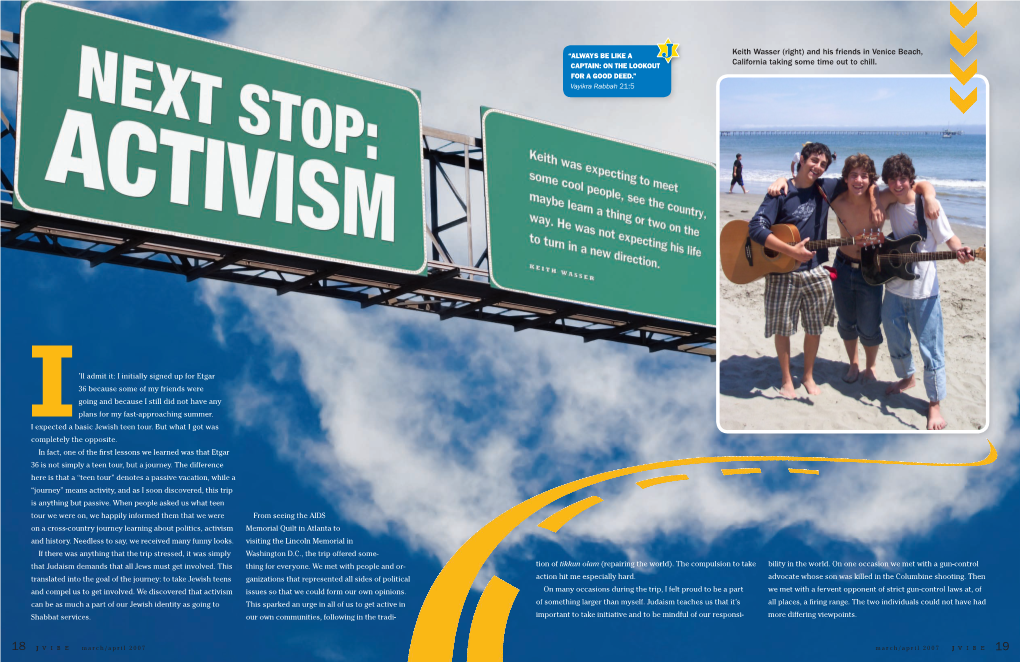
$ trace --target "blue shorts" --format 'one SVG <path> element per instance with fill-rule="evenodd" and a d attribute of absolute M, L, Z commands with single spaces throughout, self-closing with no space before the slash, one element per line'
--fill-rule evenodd
<path fill-rule="evenodd" d="M 840 337 L 846 340 L 860 340 L 863 345 L 869 347 L 880 345 L 883 341 L 881 326 L 883 286 L 871 286 L 864 281 L 860 268 L 854 268 L 838 254 L 834 262 L 837 276 L 833 284 L 833 292 L 838 319 L 837 328 Z"/>

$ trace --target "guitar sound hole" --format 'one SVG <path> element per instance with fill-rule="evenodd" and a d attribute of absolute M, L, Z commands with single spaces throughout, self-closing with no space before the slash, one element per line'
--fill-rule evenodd
<path fill-rule="evenodd" d="M 779 253 L 771 249 L 763 247 L 763 253 L 767 258 L 772 259 L 776 257 Z"/>
<path fill-rule="evenodd" d="M 899 252 L 892 252 L 889 256 L 889 262 L 893 267 L 898 268 L 903 265 L 903 261 Z"/>

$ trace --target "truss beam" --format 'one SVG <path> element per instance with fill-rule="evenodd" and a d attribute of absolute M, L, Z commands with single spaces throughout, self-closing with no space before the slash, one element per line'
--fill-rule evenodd
<path fill-rule="evenodd" d="M 89 261 L 90 267 L 94 268 L 118 256 L 134 250 L 144 243 L 149 237 L 143 235 L 132 239 L 129 239 L 105 252 L 100 256 Z"/>
<path fill-rule="evenodd" d="M 366 308 L 377 304 L 389 302 L 401 296 L 420 290 L 427 289 L 443 281 L 460 276 L 460 270 L 456 268 L 446 271 L 441 271 L 435 272 L 426 277 L 423 281 L 417 283 L 413 282 L 372 297 L 362 301 L 361 307 Z"/>

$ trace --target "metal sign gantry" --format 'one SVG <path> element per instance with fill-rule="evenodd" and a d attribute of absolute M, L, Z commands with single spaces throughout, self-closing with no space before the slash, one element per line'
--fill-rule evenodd
<path fill-rule="evenodd" d="M 272 288 L 280 295 L 297 292 L 357 302 L 364 308 L 381 305 L 438 314 L 441 320 L 463 318 L 512 326 L 515 331 L 534 329 L 579 336 L 586 342 L 602 340 L 646 347 L 652 352 L 667 350 L 707 356 L 715 361 L 716 328 L 600 308 L 496 289 L 490 286 L 487 249 L 475 258 L 471 171 L 482 172 L 481 139 L 426 127 L 422 136 L 422 157 L 428 173 L 427 236 L 431 251 L 425 275 L 406 275 L 384 270 L 225 245 L 215 242 L 132 230 L 15 209 L 6 198 L 0 206 L 0 247 L 87 260 L 93 268 L 101 264 L 113 264 L 183 275 L 189 282 L 201 278 Z M 17 71 L 19 61 L 11 47 L 19 44 L 19 34 L 1 31 L 2 68 Z M 16 126 L 1 111 L 3 126 L 0 139 L 17 141 Z M 13 184 L 0 168 L 0 182 L 7 197 L 13 196 Z M 460 168 L 464 176 L 460 188 L 451 173 Z"/>

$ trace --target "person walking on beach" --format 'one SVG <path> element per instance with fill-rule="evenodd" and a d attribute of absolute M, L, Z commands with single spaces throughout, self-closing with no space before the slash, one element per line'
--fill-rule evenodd
<path fill-rule="evenodd" d="M 742 156 L 738 153 L 734 162 L 732 176 L 729 193 L 733 193 L 733 188 L 735 184 L 739 184 L 745 194 L 748 192 L 744 185 L 742 177 L 742 164 L 741 160 Z"/>
<path fill-rule="evenodd" d="M 800 152 L 796 152 L 793 156 L 790 166 L 791 177 L 795 178 L 797 173 L 798 167 L 800 163 Z M 802 144 L 802 149 L 809 144 L 811 144 L 810 142 L 806 142 Z M 831 158 L 831 153 L 829 155 Z"/>

